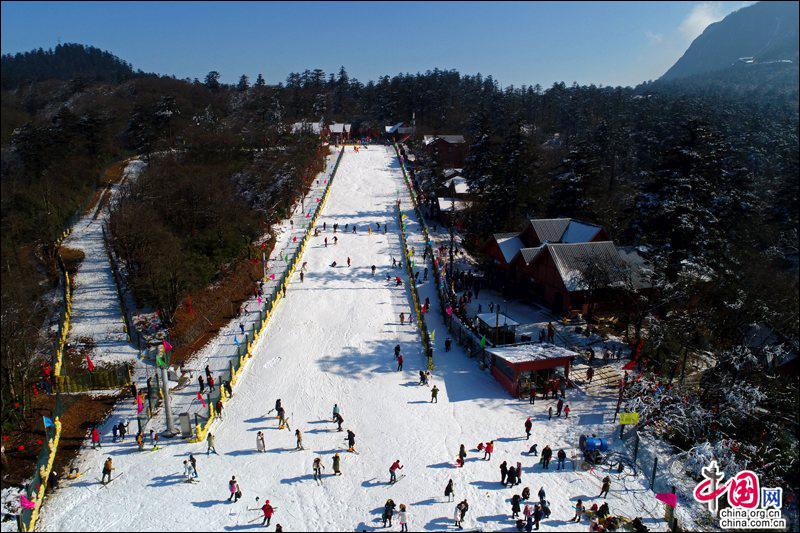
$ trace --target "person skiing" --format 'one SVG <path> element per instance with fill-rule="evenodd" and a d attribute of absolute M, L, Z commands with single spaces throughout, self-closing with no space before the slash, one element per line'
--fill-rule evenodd
<path fill-rule="evenodd" d="M 321 472 L 324 468 L 321 462 L 321 458 L 318 457 L 313 460 L 313 478 L 322 484 L 322 476 Z"/>
<path fill-rule="evenodd" d="M 342 431 L 342 428 L 343 418 L 340 413 L 337 412 L 334 416 L 334 420 L 337 424 L 337 431 Z"/>
<path fill-rule="evenodd" d="M 449 479 L 444 492 L 444 496 L 448 498 L 448 502 L 453 501 L 454 497 L 453 480 Z"/>
<path fill-rule="evenodd" d="M 506 480 L 508 473 L 508 469 L 506 461 L 504 461 L 500 464 L 501 482 L 502 486 L 506 486 Z"/>
<path fill-rule="evenodd" d="M 270 500 L 266 500 L 264 505 L 261 508 L 264 517 L 261 525 L 264 526 L 264 525 L 269 526 L 271 519 L 274 514 L 274 508 L 270 504 Z"/>
<path fill-rule="evenodd" d="M 296 429 L 295 433 L 296 439 L 296 450 L 303 450 L 304 448 L 302 442 L 302 434 L 300 430 Z"/>
<path fill-rule="evenodd" d="M 394 512 L 395 504 L 392 499 L 388 499 L 384 507 L 382 517 L 383 523 L 383 527 L 386 527 L 387 521 L 390 528 L 392 525 L 392 519 Z"/>
<path fill-rule="evenodd" d="M 400 503 L 399 511 L 398 515 L 401 527 L 401 531 L 408 532 L 408 513 L 405 505 Z"/>
<path fill-rule="evenodd" d="M 350 267 L 351 265 L 351 260 L 349 256 L 347 258 L 347 266 Z"/>
<path fill-rule="evenodd" d="M 493 441 L 489 441 L 486 445 L 485 449 L 484 460 L 491 460 L 491 456 L 494 450 L 494 446 Z"/>
<path fill-rule="evenodd" d="M 397 367 L 397 371 L 402 371 L 403 363 L 403 358 L 402 354 L 399 354 L 397 358 L 398 365 Z"/>
<path fill-rule="evenodd" d="M 115 468 L 113 467 L 112 458 L 108 457 L 104 463 L 102 471 L 102 475 L 101 482 L 102 484 L 106 484 L 112 480 L 112 472 Z M 106 477 L 108 477 L 108 481 L 106 481 Z"/>
<path fill-rule="evenodd" d="M 532 426 L 532 421 L 530 415 L 525 422 L 524 426 L 525 428 L 526 436 L 526 440 L 529 440 L 531 434 Z"/>
<path fill-rule="evenodd" d="M 400 464 L 400 462 L 398 458 L 390 467 L 389 471 L 390 475 L 390 479 L 389 484 L 393 484 L 397 482 L 396 473 L 397 470 L 405 468 Z"/>
<path fill-rule="evenodd" d="M 373 277 L 375 275 L 376 267 L 377 266 L 373 265 L 371 267 L 371 271 Z"/>
<path fill-rule="evenodd" d="M 339 452 L 335 453 L 333 457 L 332 462 L 333 471 L 335 475 L 341 475 L 340 466 L 340 457 Z"/>
<path fill-rule="evenodd" d="M 278 429 L 284 429 L 285 424 L 286 426 L 285 412 L 284 408 L 282 406 L 277 409 L 278 427 Z"/>
<path fill-rule="evenodd" d="M 265 452 L 265 446 L 264 435 L 262 431 L 258 431 L 256 437 L 257 452 Z"/>
<path fill-rule="evenodd" d="M 566 452 L 562 449 L 559 449 L 557 453 L 557 470 L 559 470 L 565 467 Z"/>
<path fill-rule="evenodd" d="M 431 398 L 430 403 L 438 403 L 438 394 L 439 390 L 437 386 L 435 385 L 434 385 L 431 390 Z"/>
<path fill-rule="evenodd" d="M 348 451 L 351 452 L 355 452 L 354 448 L 355 440 L 355 435 L 353 431 L 349 429 L 347 431 L 347 437 L 346 439 L 348 443 Z"/>
<path fill-rule="evenodd" d="M 512 513 L 511 518 L 513 519 L 518 518 L 521 510 L 520 505 L 520 495 L 516 494 L 511 498 L 512 509 Z"/>
<path fill-rule="evenodd" d="M 213 433 L 209 432 L 206 439 L 207 441 L 207 455 L 208 455 L 212 452 L 218 455 L 218 453 L 215 448 L 214 444 L 215 440 Z"/>
<path fill-rule="evenodd" d="M 229 489 L 230 495 L 227 501 L 233 501 L 235 504 L 241 496 L 241 491 L 238 483 L 234 475 L 229 482 Z"/>

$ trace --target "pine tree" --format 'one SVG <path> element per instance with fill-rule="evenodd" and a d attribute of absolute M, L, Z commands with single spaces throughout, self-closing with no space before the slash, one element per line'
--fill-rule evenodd
<path fill-rule="evenodd" d="M 211 90 L 212 92 L 216 92 L 220 89 L 221 85 L 219 81 L 220 73 L 216 71 L 210 71 L 206 76 L 204 82 L 207 88 Z"/>
<path fill-rule="evenodd" d="M 240 92 L 244 92 L 248 90 L 249 88 L 249 80 L 248 76 L 243 74 L 240 78 L 237 84 L 237 90 Z"/>
<path fill-rule="evenodd" d="M 266 85 L 265 81 L 261 73 L 259 73 L 255 82 L 254 86 L 257 87 L 265 87 Z"/>

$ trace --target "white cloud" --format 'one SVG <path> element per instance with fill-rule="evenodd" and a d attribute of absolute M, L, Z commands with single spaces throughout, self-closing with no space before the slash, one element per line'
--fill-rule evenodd
<path fill-rule="evenodd" d="M 754 3 L 755 2 L 723 2 L 715 1 L 713 2 L 701 2 L 694 5 L 688 15 L 680 24 L 679 29 L 686 39 L 690 41 L 700 35 L 709 25 L 722 19 L 731 12 Z"/>
<path fill-rule="evenodd" d="M 656 45 L 661 44 L 664 40 L 663 34 L 653 32 L 649 30 L 645 30 L 645 35 L 651 45 Z"/>

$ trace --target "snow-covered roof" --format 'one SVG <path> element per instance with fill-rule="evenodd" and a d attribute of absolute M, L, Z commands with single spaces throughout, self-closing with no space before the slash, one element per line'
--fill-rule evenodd
<path fill-rule="evenodd" d="M 462 211 L 470 206 L 470 202 L 462 200 L 450 198 L 442 197 L 438 197 L 437 199 L 440 211 L 448 211 L 453 210 L 458 211 Z"/>
<path fill-rule="evenodd" d="M 462 174 L 462 169 L 460 168 L 445 168 L 443 171 L 443 176 L 446 178 L 451 178 Z"/>
<path fill-rule="evenodd" d="M 512 364 L 546 360 L 559 358 L 574 357 L 578 355 L 577 353 L 568 349 L 550 344 L 540 343 L 534 344 L 524 344 L 486 348 L 488 352 Z"/>
<path fill-rule="evenodd" d="M 351 124 L 341 123 L 334 123 L 329 126 L 331 133 L 349 133 L 351 130 Z"/>
<path fill-rule="evenodd" d="M 539 253 L 543 248 L 543 246 L 524 248 L 520 249 L 520 253 L 526 265 L 530 264 L 530 263 Z"/>
<path fill-rule="evenodd" d="M 297 122 L 292 124 L 291 129 L 291 133 L 297 133 L 305 130 L 309 130 L 316 134 L 320 134 L 322 130 L 322 123 L 306 122 Z"/>
<path fill-rule="evenodd" d="M 529 221 L 540 242 L 561 243 L 573 243 L 588 242 L 596 236 L 603 228 L 600 226 L 579 221 L 569 218 L 555 218 L 551 219 L 530 219 Z"/>
<path fill-rule="evenodd" d="M 516 255 L 524 246 L 521 240 L 519 239 L 518 234 L 495 234 L 494 237 L 505 259 L 506 263 L 510 263 Z"/>
<path fill-rule="evenodd" d="M 463 177 L 459 176 L 456 176 L 449 179 L 443 183 L 444 187 L 449 188 L 453 187 L 456 194 L 469 194 L 469 185 Z"/>
<path fill-rule="evenodd" d="M 569 224 L 561 238 L 561 242 L 566 243 L 573 243 L 588 242 L 595 237 L 602 228 L 599 226 L 574 220 L 570 220 Z"/>
<path fill-rule="evenodd" d="M 600 242 L 546 244 L 545 248 L 549 251 L 566 289 L 571 292 L 589 289 L 582 273 L 589 260 L 598 260 L 612 268 L 619 268 L 623 265 L 623 261 L 612 241 L 598 241 Z"/>
<path fill-rule="evenodd" d="M 520 324 L 509 317 L 501 313 L 499 315 L 499 325 L 498 322 L 498 315 L 495 313 L 482 313 L 477 315 L 478 319 L 488 326 L 495 327 L 496 323 L 500 326 L 516 326 Z"/>
<path fill-rule="evenodd" d="M 404 124 L 404 122 L 400 122 L 398 123 L 393 125 L 385 126 L 385 132 L 390 134 L 393 133 L 397 132 L 400 127 Z"/>
<path fill-rule="evenodd" d="M 462 144 L 466 142 L 463 135 L 425 135 L 423 139 L 423 144 L 427 146 L 435 141 L 435 140 L 440 139 L 448 143 L 453 144 Z"/>

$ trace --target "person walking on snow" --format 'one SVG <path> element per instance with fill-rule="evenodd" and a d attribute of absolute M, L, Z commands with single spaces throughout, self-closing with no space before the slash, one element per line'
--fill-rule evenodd
<path fill-rule="evenodd" d="M 439 390 L 437 386 L 435 384 L 431 390 L 431 398 L 430 403 L 438 403 L 438 394 Z"/>
<path fill-rule="evenodd" d="M 303 450 L 304 448 L 302 442 L 302 434 L 300 430 L 296 429 L 295 433 L 296 439 L 296 450 Z"/>
<path fill-rule="evenodd" d="M 96 426 L 92 428 L 91 435 L 92 449 L 95 449 L 97 447 L 101 447 L 100 441 L 100 437 L 99 432 Z"/>
<path fill-rule="evenodd" d="M 383 514 L 382 512 L 383 527 L 386 527 L 387 521 L 390 528 L 392 525 L 392 520 L 394 512 L 395 504 L 392 499 L 388 499 L 384 507 Z"/>
<path fill-rule="evenodd" d="M 566 405 L 564 409 L 564 412 L 565 418 L 569 418 L 568 417 L 570 411 L 570 409 L 569 405 Z"/>
<path fill-rule="evenodd" d="M 566 454 L 564 450 L 563 449 L 559 449 L 557 453 L 557 470 L 562 470 L 560 469 L 565 468 L 565 464 Z"/>
<path fill-rule="evenodd" d="M 184 470 L 184 474 L 186 478 L 185 481 L 190 484 L 195 478 L 195 471 L 191 464 L 188 460 L 183 460 Z"/>
<path fill-rule="evenodd" d="M 375 275 L 376 267 L 377 266 L 373 265 L 371 267 L 372 276 L 374 276 Z"/>
<path fill-rule="evenodd" d="M 458 456 L 462 461 L 462 465 L 465 460 L 467 456 L 467 455 L 464 444 L 461 444 L 459 449 Z"/>
<path fill-rule="evenodd" d="M 304 274 L 302 270 L 301 270 L 299 275 L 301 283 L 304 281 Z"/>
<path fill-rule="evenodd" d="M 390 479 L 389 483 L 392 484 L 396 483 L 397 480 L 396 475 L 396 471 L 399 469 L 403 469 L 403 467 L 400 463 L 399 459 L 398 459 L 391 465 L 389 471 L 390 475 Z"/>
<path fill-rule="evenodd" d="M 199 390 L 201 394 L 203 394 L 205 390 L 205 386 L 204 382 L 203 377 L 201 374 L 199 377 L 198 375 Z"/>
<path fill-rule="evenodd" d="M 404 504 L 400 504 L 399 511 L 398 515 L 401 527 L 401 531 L 408 532 L 408 513 Z"/>
<path fill-rule="evenodd" d="M 401 324 L 402 325 L 404 324 L 405 320 L 405 316 L 404 312 L 401 312 L 399 316 Z"/>
<path fill-rule="evenodd" d="M 600 493 L 597 497 L 606 497 L 607 499 L 609 493 L 611 480 L 609 476 L 605 476 L 602 481 L 602 485 Z"/>
<path fill-rule="evenodd" d="M 229 489 L 230 495 L 227 501 L 233 501 L 235 504 L 241 496 L 241 491 L 238 483 L 234 475 L 229 482 Z"/>
<path fill-rule="evenodd" d="M 324 468 L 319 457 L 316 457 L 313 462 L 313 478 L 321 483 L 322 483 L 322 476 L 321 472 Z"/>
<path fill-rule="evenodd" d="M 515 494 L 511 499 L 512 509 L 512 513 L 511 518 L 513 519 L 518 518 L 521 510 L 520 507 L 520 495 Z"/>
<path fill-rule="evenodd" d="M 350 267 L 351 265 L 351 260 L 349 256 L 347 258 L 347 266 Z"/>
<path fill-rule="evenodd" d="M 463 529 L 462 524 L 465 518 L 467 512 L 469 508 L 469 506 L 466 499 L 465 499 L 456 506 L 456 513 L 455 517 L 456 521 L 456 527 L 459 529 Z"/>
<path fill-rule="evenodd" d="M 264 435 L 262 431 L 258 431 L 258 432 L 256 436 L 257 452 L 265 452 L 265 446 Z"/>
<path fill-rule="evenodd" d="M 493 441 L 489 441 L 486 445 L 485 450 L 484 460 L 491 460 L 491 456 L 494 450 L 494 446 Z"/>
<path fill-rule="evenodd" d="M 516 465 L 517 479 L 516 485 L 517 485 L 521 484 L 522 472 L 523 474 L 521 463 L 517 461 Z"/>
<path fill-rule="evenodd" d="M 500 464 L 501 482 L 502 486 L 506 486 L 506 479 L 508 474 L 508 470 L 506 461 L 504 461 Z"/>
<path fill-rule="evenodd" d="M 557 403 L 556 410 L 556 416 L 559 417 L 560 417 L 563 407 L 564 403 L 563 400 L 559 399 Z"/>
<path fill-rule="evenodd" d="M 328 244 L 328 240 L 326 236 L 324 239 L 324 247 L 327 247 Z"/>
<path fill-rule="evenodd" d="M 355 442 L 355 435 L 353 431 L 349 429 L 347 431 L 347 437 L 346 439 L 348 443 L 348 451 L 351 452 L 355 452 L 354 448 Z"/>
<path fill-rule="evenodd" d="M 532 426 L 532 422 L 531 417 L 528 417 L 524 424 L 526 435 L 526 440 L 529 440 L 531 434 Z"/>
<path fill-rule="evenodd" d="M 206 439 L 207 441 L 207 455 L 208 455 L 213 452 L 213 453 L 218 455 L 218 452 L 216 451 L 214 443 L 215 439 L 213 433 L 209 432 Z"/>
<path fill-rule="evenodd" d="M 270 504 L 270 500 L 266 500 L 264 505 L 261 508 L 264 517 L 262 521 L 262 526 L 269 526 L 272 517 L 274 513 L 274 508 Z"/>
<path fill-rule="evenodd" d="M 454 480 L 450 479 L 447 484 L 444 492 L 444 496 L 448 498 L 448 502 L 453 501 L 454 497 L 453 481 Z"/>
<path fill-rule="evenodd" d="M 517 484 L 517 472 L 515 467 L 513 466 L 512 466 L 508 468 L 507 481 L 507 485 L 512 487 Z"/>
<path fill-rule="evenodd" d="M 398 354 L 397 360 L 398 362 L 397 371 L 402 371 L 403 363 L 403 357 L 401 353 L 399 356 Z"/>
<path fill-rule="evenodd" d="M 341 475 L 340 466 L 340 457 L 338 452 L 334 454 L 332 461 L 333 465 L 332 464 L 334 474 L 337 475 Z"/>

